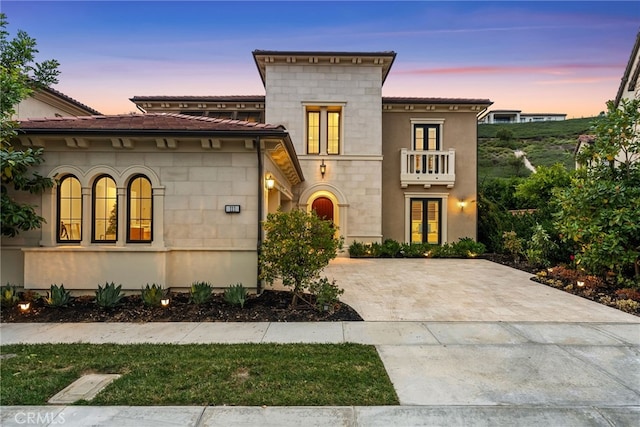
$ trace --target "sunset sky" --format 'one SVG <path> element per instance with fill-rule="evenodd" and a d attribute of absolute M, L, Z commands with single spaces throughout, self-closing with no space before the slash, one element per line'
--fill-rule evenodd
<path fill-rule="evenodd" d="M 573 1 L 569 2 L 472 1 L 344 2 L 145 1 L 2 1 L 2 11 L 7 15 L 11 36 L 20 28 L 37 40 L 40 60 L 55 58 L 61 63 L 60 83 L 53 87 L 107 115 L 136 111 L 129 97 L 147 95 L 264 95 L 264 89 L 251 54 L 252 50 L 395 51 L 398 55 L 383 88 L 383 96 L 487 98 L 495 102 L 491 109 L 517 109 L 532 113 L 567 113 L 569 118 L 593 116 L 606 109 L 605 102 L 614 98 L 640 27 L 640 2 Z"/>

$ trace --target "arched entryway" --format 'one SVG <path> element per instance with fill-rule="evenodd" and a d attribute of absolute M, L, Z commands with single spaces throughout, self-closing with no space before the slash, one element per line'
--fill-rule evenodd
<path fill-rule="evenodd" d="M 322 183 L 311 186 L 301 193 L 299 207 L 309 212 L 315 210 L 320 216 L 332 221 L 337 230 L 337 235 L 348 237 L 348 225 L 347 221 L 349 204 L 344 194 L 340 189 L 330 184 Z"/>
<path fill-rule="evenodd" d="M 334 207 L 333 203 L 329 198 L 325 197 L 317 197 L 312 203 L 311 209 L 316 212 L 319 218 L 330 221 L 334 222 Z"/>

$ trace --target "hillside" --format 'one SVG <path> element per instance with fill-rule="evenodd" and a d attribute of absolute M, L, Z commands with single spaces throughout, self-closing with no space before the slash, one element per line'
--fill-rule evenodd
<path fill-rule="evenodd" d="M 482 124 L 478 126 L 478 157 L 479 177 L 481 181 L 488 177 L 503 177 L 526 176 L 531 172 L 526 168 L 522 158 L 518 158 L 513 154 L 521 150 L 533 167 L 540 166 L 550 166 L 559 162 L 563 164 L 569 169 L 574 169 L 574 159 L 573 155 L 579 134 L 589 133 L 590 126 L 595 118 L 570 119 L 563 121 L 555 121 L 528 123 L 506 124 Z"/>

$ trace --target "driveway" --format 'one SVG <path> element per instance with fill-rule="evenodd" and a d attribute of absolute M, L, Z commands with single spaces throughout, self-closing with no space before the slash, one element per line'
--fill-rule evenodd
<path fill-rule="evenodd" d="M 463 321 L 486 322 L 640 322 L 640 318 L 568 293 L 531 281 L 531 274 L 486 260 L 470 259 L 354 259 L 339 256 L 322 273 L 346 290 L 341 299 L 355 309 L 367 321 Z"/>

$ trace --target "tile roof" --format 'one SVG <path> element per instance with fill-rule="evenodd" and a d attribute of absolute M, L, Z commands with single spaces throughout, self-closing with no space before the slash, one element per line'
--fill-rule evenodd
<path fill-rule="evenodd" d="M 339 60 L 340 64 L 360 64 L 364 62 L 381 66 L 382 72 L 382 83 L 384 83 L 395 60 L 396 56 L 396 52 L 392 51 L 355 52 L 325 51 L 288 51 L 266 50 L 254 50 L 252 53 L 256 65 L 260 74 L 263 84 L 266 84 L 266 63 L 273 64 L 275 59 L 278 57 L 283 64 L 300 61 L 301 63 L 308 62 L 313 65 L 318 63 L 319 58 L 320 62 L 332 64 L 337 63 L 333 61 Z"/>
<path fill-rule="evenodd" d="M 179 101 L 202 102 L 248 102 L 265 103 L 265 95 L 228 95 L 226 96 L 135 96 L 130 99 L 133 103 L 147 101 Z"/>
<path fill-rule="evenodd" d="M 406 104 L 410 103 L 417 104 L 482 104 L 491 105 L 493 102 L 488 99 L 478 99 L 456 98 L 441 98 L 419 97 L 382 97 L 382 104 Z"/>
<path fill-rule="evenodd" d="M 90 114 L 99 115 L 103 114 L 98 111 L 84 104 L 57 90 L 50 87 L 46 87 L 38 89 L 51 94 L 54 96 L 61 98 L 79 108 L 86 110 Z"/>
<path fill-rule="evenodd" d="M 239 95 L 217 96 L 161 96 L 135 96 L 129 99 L 133 102 L 156 101 L 171 101 L 178 102 L 182 101 L 195 102 L 252 102 L 265 103 L 265 95 Z M 382 103 L 397 104 L 409 103 L 434 104 L 492 104 L 492 101 L 485 99 L 449 98 L 417 97 L 386 97 L 382 96 Z"/>
<path fill-rule="evenodd" d="M 34 118 L 20 121 L 20 130 L 24 132 L 57 132 L 70 131 L 74 132 L 83 131 L 94 133 L 99 132 L 123 132 L 127 131 L 138 133 L 171 132 L 175 133 L 200 131 L 230 133 L 254 133 L 288 134 L 282 126 L 236 120 L 184 115 L 171 113 L 149 113 L 145 114 L 111 115 L 107 116 L 102 115 L 73 117 Z"/>

